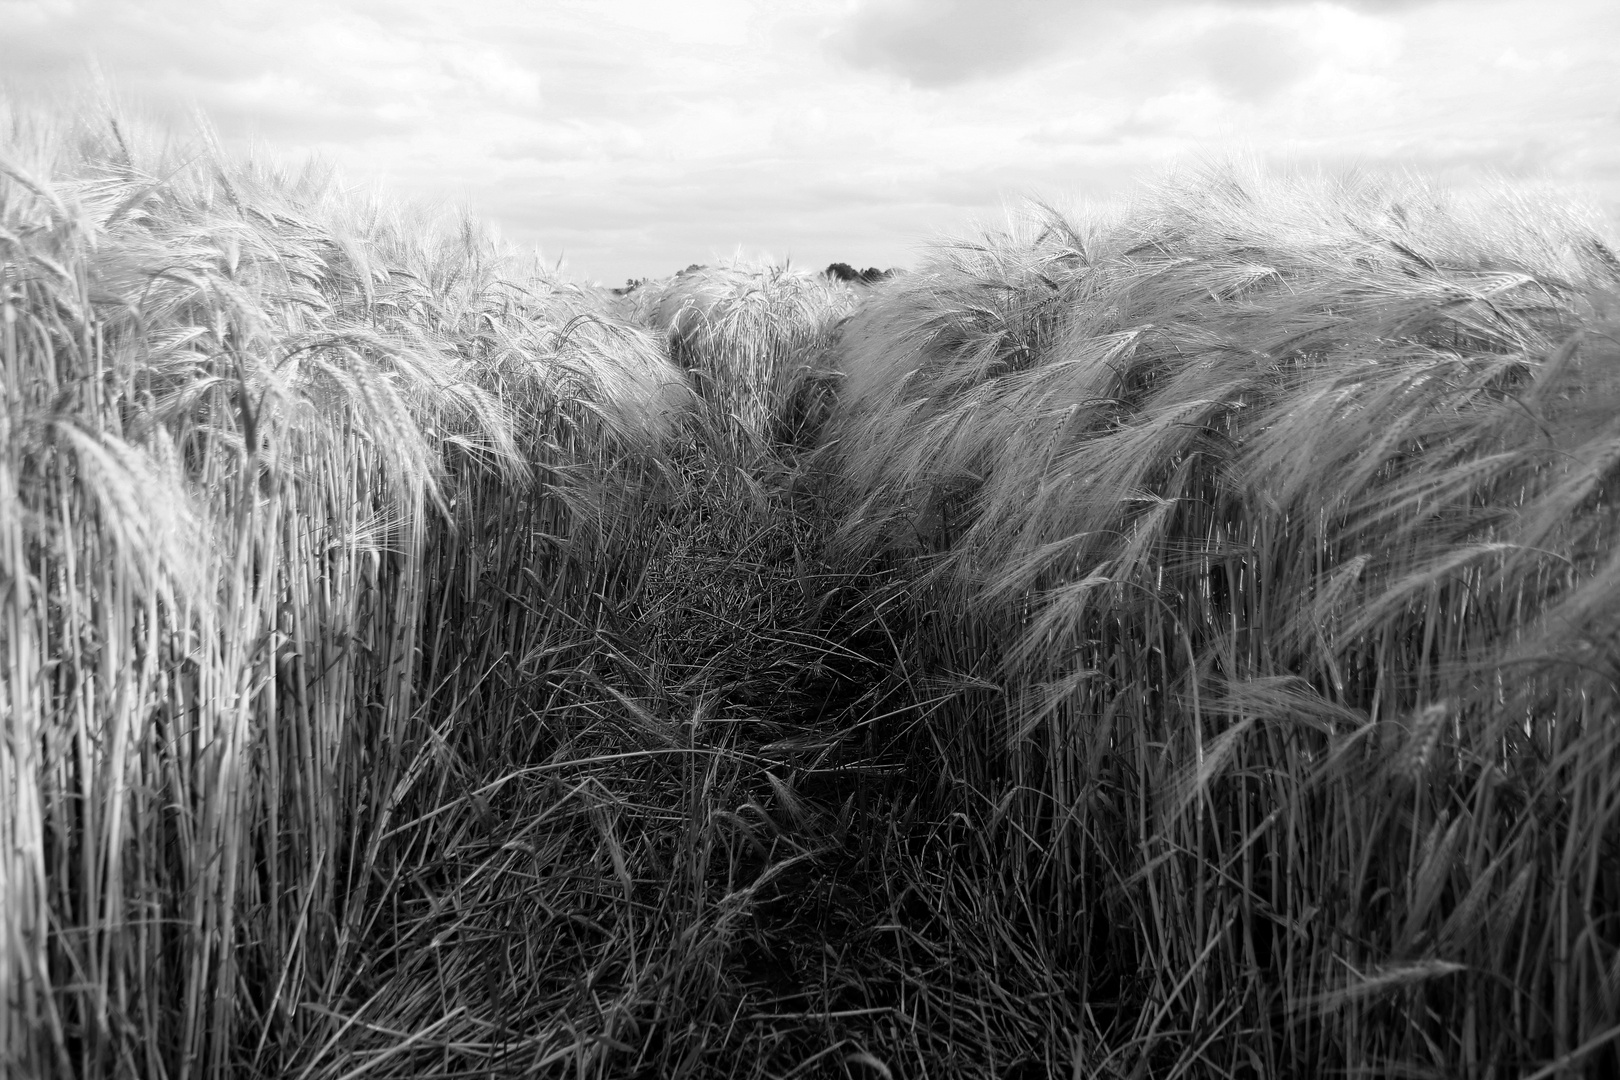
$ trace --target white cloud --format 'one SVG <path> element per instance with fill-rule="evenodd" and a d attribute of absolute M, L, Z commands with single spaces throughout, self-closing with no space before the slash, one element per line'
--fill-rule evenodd
<path fill-rule="evenodd" d="M 773 4 L 652 0 L 286 0 L 249 6 L 194 0 L 0 0 L 0 83 L 56 95 L 81 84 L 92 60 L 125 97 L 182 115 L 200 105 L 229 145 L 255 142 L 292 158 L 317 152 L 360 181 L 380 176 L 403 194 L 464 201 L 501 222 L 511 237 L 567 256 L 577 272 L 610 280 L 663 272 L 745 245 L 811 261 L 887 265 L 905 258 L 920 237 L 999 215 L 998 202 L 1028 193 L 1106 196 L 1174 158 L 1238 148 L 1296 162 L 1415 164 L 1465 177 L 1491 166 L 1589 184 L 1620 206 L 1619 78 L 1608 54 L 1620 34 L 1620 15 L 1609 0 L 1422 0 L 1137 0 L 779 0 Z"/>
<path fill-rule="evenodd" d="M 1083 6 L 1068 0 L 873 0 L 857 8 L 849 22 L 829 36 L 828 43 L 833 53 L 856 68 L 891 72 L 922 88 L 951 86 L 1019 70 L 1062 49 L 1080 24 Z"/>

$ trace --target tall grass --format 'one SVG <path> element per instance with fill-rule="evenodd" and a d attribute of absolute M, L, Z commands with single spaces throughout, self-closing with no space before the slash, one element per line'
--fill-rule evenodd
<path fill-rule="evenodd" d="M 1616 263 L 1607 240 L 1572 213 L 1511 198 L 1475 207 L 1414 183 L 1279 184 L 1221 172 L 1150 192 L 1122 217 L 1082 222 L 1045 212 L 1025 232 L 939 249 L 923 270 L 864 292 L 778 267 L 701 268 L 620 297 L 566 283 L 464 220 L 346 193 L 318 169 L 292 173 L 111 118 L 6 113 L 0 132 L 0 710 L 0 1072 L 36 1076 L 821 1075 L 1549 1074 L 1611 1067 L 1617 1030 L 1614 464 L 1620 457 Z"/>
<path fill-rule="evenodd" d="M 795 271 L 785 266 L 737 264 L 692 268 L 663 281 L 644 284 L 631 295 L 639 318 L 668 335 L 672 360 L 686 369 L 712 415 L 722 422 L 727 441 L 756 461 L 778 444 L 801 445 L 813 438 L 825 416 L 830 378 L 823 356 L 833 330 L 857 305 L 855 289 L 817 273 Z"/>
<path fill-rule="evenodd" d="M 954 804 L 986 839 L 989 880 L 1030 904 L 1032 939 L 1076 966 L 1105 1047 L 1074 1052 L 1080 1072 L 1454 1074 L 1597 1068 L 1620 1035 L 1616 754 L 1615 472 L 1620 375 L 1614 308 L 1620 272 L 1610 244 L 1575 214 L 1509 197 L 1473 206 L 1418 183 L 1271 181 L 1230 169 L 1159 187 L 1114 220 L 1076 221 L 1044 211 L 1027 232 L 946 247 L 855 315 L 842 336 L 844 391 L 831 429 L 847 559 L 886 561 L 913 583 L 896 627 L 909 668 L 948 699 L 926 725 Z"/>
<path fill-rule="evenodd" d="M 296 1006 L 341 991 L 367 930 L 381 846 L 434 758 L 438 694 L 458 688 L 442 641 L 461 575 L 476 583 L 457 547 L 469 530 L 500 528 L 476 497 L 492 476 L 523 478 L 530 547 L 586 533 L 612 555 L 624 513 L 569 470 L 646 455 L 679 403 L 679 378 L 645 332 L 596 314 L 534 274 L 508 277 L 474 230 L 409 219 L 340 193 L 320 174 L 289 175 L 224 159 L 200 136 L 185 146 L 104 117 L 91 124 L 7 113 L 0 190 L 5 387 L 3 430 L 6 739 L 0 764 L 4 860 L 3 1039 L 6 1071 L 20 1075 L 217 1075 L 250 1059 L 262 1069 L 324 1032 L 325 1018 Z M 573 587 L 556 559 L 531 565 L 553 591 Z M 441 637 L 419 639 L 431 610 Z"/>

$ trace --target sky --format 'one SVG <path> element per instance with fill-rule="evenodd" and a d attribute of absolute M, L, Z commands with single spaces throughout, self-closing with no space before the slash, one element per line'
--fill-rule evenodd
<path fill-rule="evenodd" d="M 1422 170 L 1457 188 L 1507 179 L 1567 189 L 1620 218 L 1620 5 L 1606 0 L 540 0 L 0 0 L 0 88 L 21 99 L 65 100 L 102 85 L 133 109 L 183 124 L 201 112 L 225 144 L 297 163 L 315 157 L 334 165 L 346 183 L 414 200 L 466 207 L 520 247 L 538 250 L 571 277 L 611 284 L 740 255 L 818 269 L 834 261 L 878 267 L 914 265 L 928 241 L 994 226 L 1032 198 L 1066 207 L 1117 202 L 1169 168 L 1235 156 L 1275 169 Z"/>

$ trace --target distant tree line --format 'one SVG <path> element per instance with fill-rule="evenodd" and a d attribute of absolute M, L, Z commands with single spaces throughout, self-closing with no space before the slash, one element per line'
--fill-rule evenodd
<path fill-rule="evenodd" d="M 869 285 L 885 280 L 896 275 L 899 271 L 893 268 L 885 270 L 874 267 L 859 271 L 846 262 L 833 262 L 822 273 L 831 280 Z M 627 295 L 655 278 L 629 278 L 624 286 L 613 288 L 612 292 L 617 295 Z M 691 264 L 676 275 L 677 277 L 707 268 L 704 264 Z"/>
<path fill-rule="evenodd" d="M 844 262 L 834 262 L 828 266 L 823 273 L 829 278 L 837 281 L 870 284 L 887 279 L 895 274 L 894 269 L 886 270 L 870 267 L 863 271 L 856 269 Z"/>

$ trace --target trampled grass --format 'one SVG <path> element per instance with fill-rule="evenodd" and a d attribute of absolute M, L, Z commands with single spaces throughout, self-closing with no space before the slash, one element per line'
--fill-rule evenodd
<path fill-rule="evenodd" d="M 861 291 L 776 266 L 702 268 L 619 297 L 568 283 L 462 220 L 346 193 L 319 171 L 292 173 L 110 118 L 6 114 L 0 147 L 0 644 L 5 740 L 0 745 L 0 1071 L 39 1076 L 546 1076 L 1573 1074 L 1612 1065 L 1619 1022 L 1614 464 L 1620 457 L 1616 260 L 1605 238 L 1575 214 L 1511 197 L 1474 207 L 1414 182 L 1285 183 L 1220 172 L 1145 192 L 1129 213 L 1085 223 L 1043 211 L 1026 232 L 940 247 L 919 270 Z"/>

